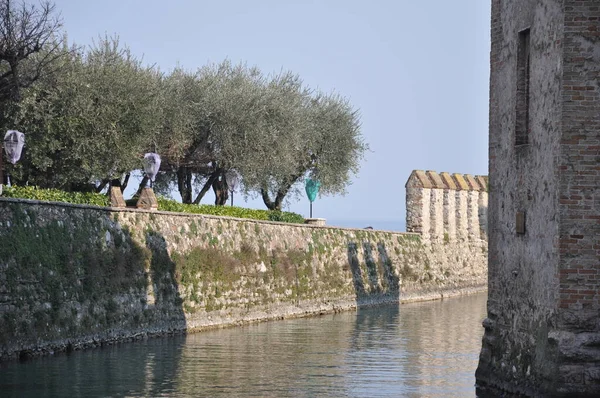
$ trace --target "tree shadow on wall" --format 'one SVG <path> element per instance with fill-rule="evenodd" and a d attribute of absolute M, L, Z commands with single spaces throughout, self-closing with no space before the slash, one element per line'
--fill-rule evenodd
<path fill-rule="evenodd" d="M 364 240 L 361 245 L 363 262 L 359 258 L 359 247 L 356 242 L 350 242 L 347 247 L 348 259 L 355 289 L 356 299 L 358 305 L 364 305 L 397 302 L 399 301 L 400 289 L 399 277 L 395 273 L 393 265 L 383 242 L 377 243 L 377 260 L 375 259 L 373 247 L 372 243 Z"/>
<path fill-rule="evenodd" d="M 14 358 L 24 359 L 50 352 L 69 352 L 139 339 L 149 335 L 157 335 L 186 330 L 186 320 L 174 273 L 175 265 L 168 254 L 164 237 L 155 233 L 149 233 L 144 243 L 134 238 L 131 231 L 114 220 L 109 213 L 87 209 L 66 208 L 63 213 L 55 210 L 54 206 L 40 205 L 39 211 L 27 205 L 16 204 L 4 207 L 6 223 L 0 227 L 3 243 L 0 247 L 0 259 L 10 266 L 0 267 L 0 278 L 10 304 L 0 320 L 0 360 Z"/>
<path fill-rule="evenodd" d="M 186 330 L 186 320 L 183 307 L 183 301 L 179 294 L 178 283 L 176 277 L 176 265 L 171 258 L 168 252 L 166 240 L 161 234 L 151 231 L 146 233 L 146 248 L 151 252 L 150 267 L 150 272 L 146 274 L 146 278 L 148 285 L 148 298 L 147 307 L 153 311 L 151 313 L 153 325 L 163 331 L 170 332 L 182 332 Z"/>

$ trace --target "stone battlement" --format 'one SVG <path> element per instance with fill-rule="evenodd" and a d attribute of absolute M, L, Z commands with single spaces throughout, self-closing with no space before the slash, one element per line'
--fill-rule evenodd
<path fill-rule="evenodd" d="M 487 240 L 487 230 L 488 180 L 487 176 L 477 176 L 443 172 L 413 170 L 406 184 L 406 226 L 407 232 L 420 233 L 424 239 L 449 241 L 460 240 Z"/>

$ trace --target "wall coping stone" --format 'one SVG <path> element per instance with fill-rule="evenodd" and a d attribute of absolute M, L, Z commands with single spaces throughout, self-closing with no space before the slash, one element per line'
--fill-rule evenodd
<path fill-rule="evenodd" d="M 469 174 L 467 174 L 463 176 L 467 182 L 472 190 L 477 191 L 481 191 L 483 190 L 481 186 L 474 176 Z"/>
<path fill-rule="evenodd" d="M 405 185 L 406 188 L 412 187 L 423 188 L 432 188 L 432 182 L 423 170 L 413 170 L 407 181 Z"/>
<path fill-rule="evenodd" d="M 456 190 L 458 189 L 456 184 L 449 172 L 442 172 L 441 171 L 440 176 L 444 184 L 444 189 Z"/>
<path fill-rule="evenodd" d="M 426 173 L 428 177 L 429 177 L 433 184 L 433 188 L 440 189 L 444 189 L 445 185 L 443 181 L 438 173 L 434 171 L 428 170 Z"/>
<path fill-rule="evenodd" d="M 438 189 L 462 190 L 469 191 L 483 191 L 487 192 L 487 186 L 488 176 L 475 176 L 468 174 L 463 174 L 443 172 L 439 173 L 431 170 L 426 171 L 420 170 L 413 170 L 410 175 L 405 185 L 405 188 Z"/>
<path fill-rule="evenodd" d="M 471 190 L 468 184 L 465 180 L 462 174 L 453 173 L 452 176 L 457 186 L 457 190 Z"/>
<path fill-rule="evenodd" d="M 488 190 L 488 177 L 486 176 L 475 176 L 475 178 L 479 183 L 482 188 L 482 191 L 487 192 Z"/>
<path fill-rule="evenodd" d="M 395 231 L 345 227 L 338 227 L 331 225 L 318 225 L 291 223 L 243 218 L 192 213 L 176 212 L 140 209 L 131 207 L 123 208 L 66 203 L 67 202 L 45 201 L 17 198 L 10 198 L 0 197 L 0 202 L 7 202 L 61 207 L 70 208 L 87 209 L 103 211 L 110 213 L 148 213 L 182 217 L 188 217 L 214 219 L 239 221 L 259 224 L 278 225 L 300 228 L 329 229 L 355 231 L 360 231 L 368 233 L 382 232 L 406 236 L 422 236 L 418 233 Z"/>

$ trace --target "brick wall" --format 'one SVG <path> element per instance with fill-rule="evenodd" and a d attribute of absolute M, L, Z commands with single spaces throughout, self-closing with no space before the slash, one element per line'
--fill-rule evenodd
<path fill-rule="evenodd" d="M 561 143 L 560 186 L 560 252 L 561 260 L 560 283 L 560 308 L 564 309 L 563 323 L 566 328 L 580 329 L 583 325 L 569 323 L 567 319 L 572 317 L 566 314 L 575 311 L 596 318 L 600 309 L 600 293 L 598 289 L 600 282 L 600 190 L 600 82 L 600 2 L 582 1 L 567 1 L 565 7 L 564 65 L 563 86 L 563 131 Z M 594 330 L 599 330 L 600 325 L 595 325 Z"/>
<path fill-rule="evenodd" d="M 600 183 L 600 1 L 569 1 L 565 3 L 563 58 L 564 68 L 562 87 L 563 102 L 561 151 L 559 172 L 560 190 L 559 204 L 560 214 L 559 244 L 560 256 L 560 266 L 559 327 L 562 332 L 555 337 L 564 361 L 560 363 L 560 372 L 565 383 L 578 383 L 595 386 L 600 390 L 600 352 L 596 343 L 600 337 Z"/>

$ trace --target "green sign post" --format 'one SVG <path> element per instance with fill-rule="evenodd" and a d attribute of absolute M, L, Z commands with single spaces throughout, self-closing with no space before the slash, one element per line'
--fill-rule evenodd
<path fill-rule="evenodd" d="M 320 182 L 317 180 L 309 178 L 308 177 L 305 181 L 305 188 L 308 198 L 310 202 L 310 218 L 312 218 L 312 204 L 315 200 L 320 186 Z"/>

